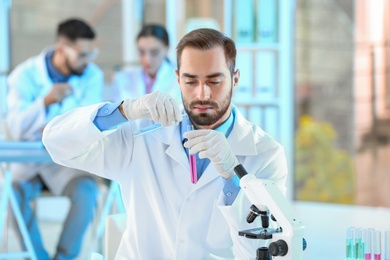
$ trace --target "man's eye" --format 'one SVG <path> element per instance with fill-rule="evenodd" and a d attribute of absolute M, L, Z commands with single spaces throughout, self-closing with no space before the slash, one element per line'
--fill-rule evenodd
<path fill-rule="evenodd" d="M 221 83 L 222 82 L 218 81 L 213 81 L 209 83 L 212 83 L 210 84 L 217 85 Z"/>
<path fill-rule="evenodd" d="M 195 82 L 187 82 L 184 84 L 189 85 L 193 85 L 197 83 Z"/>
<path fill-rule="evenodd" d="M 159 55 L 159 51 L 151 51 L 150 53 L 152 57 L 155 57 Z"/>
<path fill-rule="evenodd" d="M 82 59 L 87 57 L 90 55 L 87 53 L 80 53 L 79 55 L 79 59 L 80 58 Z"/>

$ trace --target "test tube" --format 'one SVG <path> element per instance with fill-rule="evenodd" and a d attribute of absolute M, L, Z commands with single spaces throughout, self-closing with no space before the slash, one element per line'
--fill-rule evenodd
<path fill-rule="evenodd" d="M 194 154 L 189 154 L 190 173 L 190 177 L 191 181 L 193 184 L 197 183 L 197 176 L 196 159 L 196 155 Z M 192 125 L 188 125 L 187 127 L 187 131 L 189 131 L 194 130 L 194 126 Z"/>
<path fill-rule="evenodd" d="M 385 234 L 385 260 L 390 260 L 390 231 L 386 231 Z"/>
<path fill-rule="evenodd" d="M 354 228 L 352 227 L 348 227 L 346 231 L 346 260 L 353 260 L 355 259 L 354 254 Z"/>
<path fill-rule="evenodd" d="M 372 254 L 372 245 L 371 241 L 372 237 L 372 230 L 370 229 L 365 229 L 363 234 L 364 234 L 363 240 L 364 244 L 364 259 L 367 260 L 371 260 Z"/>
<path fill-rule="evenodd" d="M 373 248 L 374 246 L 374 260 L 381 260 L 381 232 L 377 230 L 375 230 L 374 233 Z"/>
<path fill-rule="evenodd" d="M 357 228 L 355 231 L 355 259 L 360 260 L 364 260 L 364 253 L 362 243 L 362 228 Z"/>
<path fill-rule="evenodd" d="M 135 137 L 144 135 L 148 133 L 153 132 L 162 128 L 163 128 L 162 124 L 160 123 L 156 123 L 151 125 L 137 130 L 132 133 L 132 136 Z M 182 115 L 184 119 L 184 117 L 188 117 L 188 115 L 186 113 Z"/>

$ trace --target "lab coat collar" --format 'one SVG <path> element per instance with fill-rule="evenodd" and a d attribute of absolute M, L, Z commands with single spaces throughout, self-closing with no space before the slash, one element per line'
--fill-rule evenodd
<path fill-rule="evenodd" d="M 51 51 L 54 51 L 54 47 L 47 47 L 39 54 L 36 61 L 37 67 L 39 71 L 39 74 L 36 74 L 37 80 L 36 82 L 42 82 L 43 86 L 46 87 L 51 87 L 53 83 L 50 78 L 47 69 L 46 64 L 46 60 L 45 58 L 47 53 Z"/>
<path fill-rule="evenodd" d="M 227 139 L 231 145 L 232 150 L 236 156 L 253 156 L 257 154 L 256 143 L 259 141 L 255 139 L 255 135 L 254 131 L 258 131 L 260 129 L 254 127 L 253 123 L 249 122 L 239 111 L 235 105 L 232 105 L 233 111 L 234 109 L 236 115 L 233 128 L 230 134 Z M 260 135 L 264 135 L 264 133 L 259 132 Z"/>

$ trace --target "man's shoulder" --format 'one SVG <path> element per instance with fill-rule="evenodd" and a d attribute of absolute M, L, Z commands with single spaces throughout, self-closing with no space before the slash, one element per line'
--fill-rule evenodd
<path fill-rule="evenodd" d="M 96 74 L 96 73 L 101 74 L 103 74 L 103 72 L 101 68 L 96 64 L 94 63 L 89 63 L 87 67 L 86 66 L 86 71 L 87 73 L 91 73 Z"/>
<path fill-rule="evenodd" d="M 135 79 L 139 79 L 142 75 L 142 68 L 140 67 L 132 67 L 130 68 L 126 68 L 126 69 L 115 72 L 114 81 L 119 82 L 125 82 L 134 81 Z"/>
<path fill-rule="evenodd" d="M 32 75 L 30 76 L 36 75 L 38 68 L 37 60 L 39 56 L 33 56 L 25 60 L 16 66 L 11 72 L 9 76 L 10 79 L 16 78 L 18 77 Z"/>
<path fill-rule="evenodd" d="M 76 79 L 86 82 L 94 81 L 93 82 L 99 81 L 103 81 L 104 79 L 104 74 L 100 67 L 94 63 L 89 63 L 81 76 L 73 75 L 72 78 L 78 78 Z"/>
<path fill-rule="evenodd" d="M 281 146 L 277 140 L 265 131 L 259 126 L 248 120 L 241 114 L 237 108 L 235 108 L 236 119 L 238 122 L 237 127 L 241 128 L 240 132 L 246 133 L 252 136 L 255 146 L 265 148 L 270 148 L 272 149 L 277 148 Z"/>

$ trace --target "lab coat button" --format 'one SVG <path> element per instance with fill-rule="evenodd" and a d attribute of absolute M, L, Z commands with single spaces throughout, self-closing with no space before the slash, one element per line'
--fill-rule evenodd
<path fill-rule="evenodd" d="M 226 194 L 228 197 L 232 196 L 232 193 L 231 192 L 227 192 Z"/>
<path fill-rule="evenodd" d="M 109 114 L 109 110 L 107 109 L 103 112 L 107 115 Z"/>

